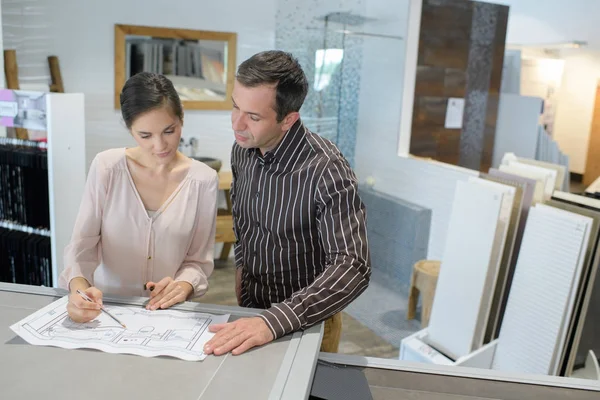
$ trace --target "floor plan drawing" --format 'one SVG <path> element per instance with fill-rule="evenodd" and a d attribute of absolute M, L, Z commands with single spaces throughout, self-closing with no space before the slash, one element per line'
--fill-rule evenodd
<path fill-rule="evenodd" d="M 53 346 L 71 349 L 90 348 L 112 353 L 120 353 L 133 354 L 147 357 L 162 356 L 169 356 L 191 361 L 203 360 L 206 356 L 203 351 L 203 345 L 214 335 L 208 331 L 209 325 L 228 322 L 229 314 L 219 315 L 187 311 L 167 310 L 150 311 L 140 306 L 126 306 L 105 304 L 105 308 L 126 324 L 126 329 L 102 312 L 96 319 L 86 323 L 76 323 L 69 318 L 66 308 L 69 298 L 65 296 L 32 314 L 12 326 L 12 330 L 29 343 L 34 345 Z"/>

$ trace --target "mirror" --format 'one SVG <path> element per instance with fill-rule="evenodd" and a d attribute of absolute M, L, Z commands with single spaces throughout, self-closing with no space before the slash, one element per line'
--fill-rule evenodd
<path fill-rule="evenodd" d="M 226 110 L 231 109 L 231 96 L 235 74 L 237 33 L 125 25 L 116 24 L 115 29 L 115 83 L 114 102 L 116 110 L 120 108 L 119 96 L 123 86 L 129 77 L 140 72 L 154 72 L 164 75 L 172 81 L 185 109 Z"/>

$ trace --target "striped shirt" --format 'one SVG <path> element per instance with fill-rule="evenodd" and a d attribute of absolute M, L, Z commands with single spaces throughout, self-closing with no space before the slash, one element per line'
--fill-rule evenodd
<path fill-rule="evenodd" d="M 265 309 L 261 315 L 276 338 L 318 323 L 341 311 L 368 287 L 371 271 L 366 229 L 366 210 L 358 194 L 357 180 L 348 163 L 334 144 L 310 131 L 299 120 L 290 129 L 276 148 L 263 156 L 258 149 L 245 149 L 234 143 L 231 158 L 233 178 L 231 194 L 236 241 L 235 248 L 236 267 L 242 267 L 242 306 Z"/>

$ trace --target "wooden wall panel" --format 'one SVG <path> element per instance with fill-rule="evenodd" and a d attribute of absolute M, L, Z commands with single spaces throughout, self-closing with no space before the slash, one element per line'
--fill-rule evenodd
<path fill-rule="evenodd" d="M 491 165 L 503 63 L 509 7 L 467 0 L 423 0 L 413 118 L 410 151 L 413 155 L 433 158 L 440 161 L 486 172 Z M 465 98 L 465 105 L 462 129 L 448 129 L 444 127 L 447 104 L 449 97 Z"/>

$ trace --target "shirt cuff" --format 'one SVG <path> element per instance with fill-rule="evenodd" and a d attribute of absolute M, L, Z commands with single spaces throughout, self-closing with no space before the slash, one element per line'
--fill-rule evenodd
<path fill-rule="evenodd" d="M 70 283 L 73 279 L 78 278 L 83 278 L 87 280 L 90 286 L 94 286 L 93 273 L 84 273 L 85 269 L 78 266 L 75 266 L 71 268 L 66 268 L 63 272 L 59 277 L 58 284 L 59 287 L 70 291 Z"/>
<path fill-rule="evenodd" d="M 285 303 L 273 304 L 272 307 L 262 312 L 259 316 L 264 320 L 271 331 L 275 339 L 282 337 L 289 333 L 294 332 L 301 329 L 302 327 L 300 320 L 289 306 Z"/>
<path fill-rule="evenodd" d="M 192 286 L 193 290 L 192 294 L 190 294 L 189 299 L 201 296 L 205 294 L 208 289 L 208 283 L 205 277 L 202 276 L 194 271 L 190 271 L 184 270 L 179 273 L 174 279 L 174 281 L 178 282 L 187 282 Z"/>

